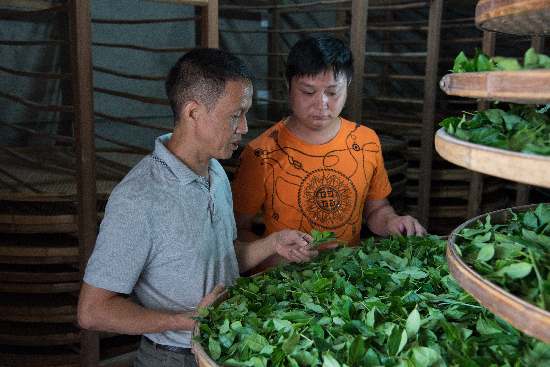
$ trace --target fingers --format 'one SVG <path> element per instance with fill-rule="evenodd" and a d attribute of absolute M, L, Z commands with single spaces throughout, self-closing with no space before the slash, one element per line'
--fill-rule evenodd
<path fill-rule="evenodd" d="M 221 282 L 215 286 L 212 291 L 211 294 L 213 294 L 216 296 L 217 296 L 225 291 L 226 287 L 226 286 L 225 282 Z"/>
<path fill-rule="evenodd" d="M 313 241 L 313 237 L 311 235 L 295 230 L 294 230 L 290 232 L 291 237 L 290 239 L 292 243 L 302 246 L 307 245 L 311 242 Z"/>
<path fill-rule="evenodd" d="M 309 234 L 305 233 L 303 233 L 303 238 L 308 244 L 312 242 L 313 242 L 314 238 Z"/>
<path fill-rule="evenodd" d="M 388 223 L 388 233 L 398 236 L 408 236 L 412 235 L 421 236 L 427 234 L 427 232 L 423 226 L 412 216 L 407 215 L 405 216 L 398 216 Z"/>
<path fill-rule="evenodd" d="M 292 262 L 296 262 L 298 263 L 302 262 L 306 262 L 315 257 L 319 255 L 317 250 L 311 250 L 303 248 L 299 248 L 301 249 L 294 249 L 289 252 L 289 258 Z"/>
<path fill-rule="evenodd" d="M 208 307 L 211 302 L 218 296 L 224 292 L 226 288 L 226 284 L 223 282 L 221 282 L 215 286 L 210 293 L 205 296 L 201 301 L 198 306 L 198 308 L 207 307 Z"/>

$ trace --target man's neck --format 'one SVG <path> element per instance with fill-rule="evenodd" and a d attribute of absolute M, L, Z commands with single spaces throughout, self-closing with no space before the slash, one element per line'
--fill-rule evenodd
<path fill-rule="evenodd" d="M 300 123 L 295 120 L 293 115 L 284 122 L 288 129 L 297 137 L 301 140 L 309 144 L 314 145 L 320 145 L 325 144 L 333 140 L 337 135 L 340 130 L 342 124 L 340 117 L 338 123 L 330 124 L 326 128 L 318 129 L 311 129 Z"/>

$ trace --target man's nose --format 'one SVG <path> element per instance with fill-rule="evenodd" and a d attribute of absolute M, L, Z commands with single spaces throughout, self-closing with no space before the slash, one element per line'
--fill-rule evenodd
<path fill-rule="evenodd" d="M 321 93 L 318 97 L 316 103 L 316 105 L 318 109 L 323 109 L 327 108 L 328 97 L 323 93 Z"/>
<path fill-rule="evenodd" d="M 245 134 L 248 132 L 248 128 L 246 116 L 243 115 L 243 116 L 239 122 L 235 131 L 235 133 L 240 134 Z"/>

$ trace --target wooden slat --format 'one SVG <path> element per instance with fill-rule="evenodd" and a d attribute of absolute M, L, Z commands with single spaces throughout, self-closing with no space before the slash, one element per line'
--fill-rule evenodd
<path fill-rule="evenodd" d="M 435 147 L 438 153 L 445 159 L 450 162 L 477 172 L 513 181 L 549 188 L 550 186 L 550 180 L 548 180 L 548 173 L 550 170 L 550 157 L 533 154 L 521 153 L 475 144 L 458 139 L 451 136 L 442 128 L 436 132 Z"/>
<path fill-rule="evenodd" d="M 421 153 L 420 168 L 423 173 L 419 180 L 419 185 L 420 189 L 418 203 L 418 214 L 417 219 L 425 228 L 429 227 L 430 198 L 431 182 L 431 175 L 433 156 L 433 148 L 435 124 L 435 106 L 438 71 L 441 31 L 440 27 L 441 23 L 443 8 L 443 0 L 432 0 L 430 3 L 429 20 L 429 28 L 427 42 L 427 52 L 426 69 L 425 73 L 426 77 L 426 81 L 424 87 L 424 97 L 421 138 Z"/>
<path fill-rule="evenodd" d="M 0 304 L 0 321 L 23 322 L 52 323 L 76 323 L 76 318 L 77 298 L 65 293 L 44 295 L 35 294 L 0 293 L 2 300 Z"/>
<path fill-rule="evenodd" d="M 142 1 L 157 2 L 172 3 L 177 4 L 188 5 L 205 6 L 209 4 L 209 0 L 139 0 Z"/>
<path fill-rule="evenodd" d="M 60 353 L 43 351 L 44 354 L 30 354 L 29 350 L 19 353 L 20 354 L 0 352 L 0 360 L 8 366 L 29 367 L 51 367 L 55 366 L 60 367 L 79 367 L 83 366 L 79 362 L 79 358 L 78 353 L 67 348 L 66 353 Z"/>
<path fill-rule="evenodd" d="M 48 294 L 59 293 L 78 292 L 80 289 L 80 280 L 75 282 L 55 283 L 29 283 L 7 282 L 0 282 L 0 292 L 21 293 L 27 294 L 31 293 Z"/>
<path fill-rule="evenodd" d="M 352 15 L 350 31 L 350 48 L 353 54 L 358 55 L 365 55 L 366 32 L 368 8 L 369 0 L 356 0 L 352 2 Z M 356 122 L 361 121 L 362 111 L 362 101 L 361 97 L 363 89 L 363 78 L 352 78 L 348 90 L 348 119 Z M 364 66 L 365 62 L 364 57 L 356 57 L 355 60 L 353 73 L 358 76 L 364 74 Z"/>
<path fill-rule="evenodd" d="M 50 9 L 59 6 L 59 4 L 55 2 L 51 1 L 31 0 L 0 0 L 0 6 L 14 7 L 34 9 Z"/>
<path fill-rule="evenodd" d="M 60 323 L 53 323 L 49 324 L 45 323 L 22 323 L 6 322 L 0 322 L 0 343 L 8 345 L 29 346 L 37 346 L 44 345 L 46 346 L 76 343 L 80 342 L 80 329 L 76 326 L 72 324 Z"/>
<path fill-rule="evenodd" d="M 1 264 L 0 269 L 0 282 L 36 283 L 56 283 L 73 282 L 79 280 L 79 274 L 77 269 L 68 265 L 44 265 L 40 266 L 26 265 L 15 265 Z"/>
<path fill-rule="evenodd" d="M 538 69 L 534 70 L 525 70 L 482 72 L 473 72 L 448 74 L 443 77 L 440 82 L 440 88 L 449 95 L 477 98 L 482 98 L 494 101 L 500 101 L 533 104 L 546 104 L 550 99 L 550 70 L 546 69 Z"/>

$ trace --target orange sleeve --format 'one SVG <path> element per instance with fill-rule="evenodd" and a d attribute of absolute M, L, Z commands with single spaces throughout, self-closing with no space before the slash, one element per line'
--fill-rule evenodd
<path fill-rule="evenodd" d="M 262 159 L 254 154 L 254 150 L 250 146 L 246 146 L 238 160 L 236 172 L 232 185 L 233 205 L 233 211 L 248 215 L 253 215 L 259 213 L 266 197 L 264 182 L 265 180 L 264 175 L 265 169 L 262 163 Z"/>
<path fill-rule="evenodd" d="M 375 156 L 376 162 L 375 164 L 376 170 L 371 180 L 368 194 L 366 199 L 372 201 L 381 199 L 387 196 L 391 193 L 392 189 L 384 163 L 382 152 L 381 149 Z M 378 136 L 376 136 L 376 140 L 377 144 L 381 147 Z"/>

